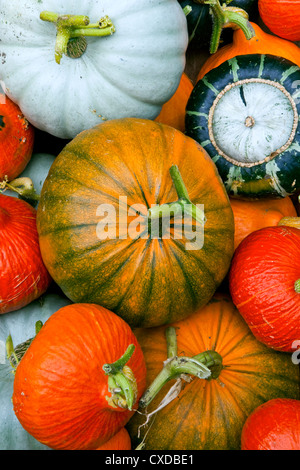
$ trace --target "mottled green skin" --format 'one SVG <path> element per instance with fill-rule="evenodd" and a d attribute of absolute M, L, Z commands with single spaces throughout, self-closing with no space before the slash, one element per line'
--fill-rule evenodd
<path fill-rule="evenodd" d="M 186 134 L 198 141 L 206 150 L 215 163 L 221 177 L 230 196 L 246 198 L 275 197 L 283 197 L 291 195 L 300 189 L 300 125 L 298 125 L 293 142 L 287 149 L 270 161 L 251 167 L 240 167 L 228 161 L 217 152 L 210 139 L 208 129 L 208 115 L 211 107 L 217 95 L 224 87 L 230 83 L 249 78 L 261 78 L 281 83 L 294 98 L 298 114 L 300 114 L 300 100 L 298 96 L 300 79 L 300 68 L 288 60 L 270 55 L 254 54 L 235 57 L 225 62 L 209 72 L 196 84 L 192 92 L 186 108 Z"/>

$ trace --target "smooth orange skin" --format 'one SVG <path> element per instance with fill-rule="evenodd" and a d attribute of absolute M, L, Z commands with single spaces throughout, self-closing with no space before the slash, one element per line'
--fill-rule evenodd
<path fill-rule="evenodd" d="M 34 129 L 24 116 L 18 106 L 0 91 L 0 170 L 0 181 L 6 178 L 9 182 L 20 175 L 25 168 L 31 157 L 34 143 Z"/>
<path fill-rule="evenodd" d="M 273 399 L 259 406 L 248 418 L 243 428 L 241 440 L 241 450 L 300 450 L 300 401 L 293 399 Z"/>
<path fill-rule="evenodd" d="M 300 230 L 294 227 L 279 226 L 275 227 L 266 227 L 251 233 L 240 244 L 233 257 L 229 274 L 229 286 L 232 299 L 234 303 L 257 339 L 273 349 L 286 352 L 292 352 L 294 342 L 300 338 L 300 294 L 296 292 L 294 287 L 295 283 L 300 277 Z"/>
<path fill-rule="evenodd" d="M 14 382 L 13 405 L 15 413 L 24 428 L 39 441 L 53 449 L 64 450 L 89 450 L 96 449 L 114 436 L 129 420 L 145 387 L 146 373 L 144 357 L 135 336 L 130 328 L 120 317 L 97 305 L 89 304 L 72 304 L 60 309 L 49 318 L 33 341 L 23 357 L 17 368 Z M 122 356 L 130 344 L 135 344 L 135 350 L 127 365 L 131 368 L 137 383 L 137 400 L 133 411 L 118 407 L 112 407 L 105 398 L 111 395 L 108 389 L 108 378 L 102 368 L 105 363 L 113 363 Z"/>
<path fill-rule="evenodd" d="M 227 60 L 240 55 L 255 54 L 269 54 L 285 58 L 300 66 L 300 48 L 294 43 L 265 32 L 256 24 L 251 22 L 251 24 L 255 31 L 255 36 L 249 40 L 247 40 L 243 32 L 239 29 L 234 31 L 232 43 L 222 47 L 214 54 L 207 59 L 200 70 L 196 80 L 199 80 L 211 70 Z"/>
<path fill-rule="evenodd" d="M 300 41 L 300 5 L 299 0 L 259 0 L 258 3 L 259 13 L 261 18 L 265 25 L 269 28 L 271 32 L 280 37 L 292 41 Z"/>
<path fill-rule="evenodd" d="M 175 93 L 168 102 L 164 104 L 160 113 L 154 121 L 169 125 L 183 132 L 185 131 L 185 115 L 186 105 L 191 93 L 193 89 L 193 85 L 191 81 L 187 75 L 183 73 L 178 87 Z"/>
<path fill-rule="evenodd" d="M 230 201 L 234 216 L 235 227 L 234 242 L 234 248 L 236 249 L 245 237 L 254 231 L 269 226 L 277 226 L 283 217 L 297 217 L 297 212 L 293 203 L 290 197 L 279 199 L 265 199 L 254 201 L 250 201 L 234 199 L 230 199 Z"/>
<path fill-rule="evenodd" d="M 126 428 L 123 428 L 115 434 L 110 440 L 103 444 L 95 450 L 97 450 L 131 450 L 131 441 L 130 436 Z"/>
<path fill-rule="evenodd" d="M 16 198 L 4 195 L 0 195 L 0 300 L 0 314 L 11 312 L 20 309 L 39 297 L 47 290 L 51 282 L 51 278 L 42 260 L 39 244 L 36 223 L 36 210 L 26 202 Z"/>

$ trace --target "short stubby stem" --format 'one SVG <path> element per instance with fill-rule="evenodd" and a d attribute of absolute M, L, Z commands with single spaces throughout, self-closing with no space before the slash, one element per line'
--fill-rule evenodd
<path fill-rule="evenodd" d="M 299 279 L 295 282 L 294 286 L 295 292 L 299 294 L 300 294 L 300 279 Z"/>
<path fill-rule="evenodd" d="M 82 15 L 70 15 L 66 14 L 62 15 L 47 11 L 43 11 L 40 15 L 41 20 L 54 23 L 57 29 L 55 49 L 55 60 L 59 65 L 63 55 L 73 58 L 80 58 L 86 49 L 87 43 L 84 37 L 102 37 L 112 35 L 115 31 L 115 27 L 110 18 L 106 16 L 100 19 L 97 23 L 91 24 L 88 16 Z"/>
<path fill-rule="evenodd" d="M 6 340 L 6 354 L 14 372 L 32 342 L 34 338 L 30 338 L 22 343 L 21 343 L 15 347 L 14 348 L 12 337 L 13 336 L 9 335 Z M 43 324 L 39 319 L 35 324 L 35 336 L 38 334 L 43 325 Z"/>
<path fill-rule="evenodd" d="M 7 189 L 17 193 L 19 197 L 27 202 L 34 207 L 39 202 L 40 196 L 36 191 L 33 184 L 31 178 L 27 177 L 19 177 L 9 182 L 5 180 L 0 183 L 0 191 L 3 190 L 3 192 Z"/>
<path fill-rule="evenodd" d="M 127 364 L 135 349 L 135 347 L 132 343 L 127 349 L 122 357 L 113 363 L 103 365 L 103 369 L 106 375 L 108 375 L 108 389 L 111 395 L 106 397 L 108 403 L 111 407 L 116 408 L 132 410 L 132 409 L 136 402 L 137 398 L 137 384 L 133 372 Z"/>

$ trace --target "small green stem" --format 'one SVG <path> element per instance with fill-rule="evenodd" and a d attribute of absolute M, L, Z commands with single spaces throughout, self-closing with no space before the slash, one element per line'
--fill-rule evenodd
<path fill-rule="evenodd" d="M 18 194 L 20 198 L 26 201 L 35 207 L 41 196 L 37 194 L 32 181 L 29 177 L 20 177 L 9 182 L 5 180 L 0 183 L 0 191 L 3 190 L 8 189 Z"/>
<path fill-rule="evenodd" d="M 6 354 L 9 361 L 13 369 L 13 371 L 15 371 L 22 358 L 26 352 L 32 342 L 34 338 L 30 338 L 24 342 L 14 347 L 12 337 L 13 336 L 9 335 L 6 340 Z M 43 325 L 43 324 L 39 319 L 35 324 L 35 336 L 38 334 L 41 329 Z"/>
<path fill-rule="evenodd" d="M 166 333 L 167 343 L 168 359 L 166 360 L 162 369 L 144 393 L 139 402 L 139 408 L 146 408 L 167 382 L 171 380 L 180 378 L 183 375 L 191 375 L 203 379 L 217 379 L 223 367 L 222 364 L 222 357 L 215 351 L 206 351 L 193 357 L 177 356 L 177 351 L 176 332 L 174 327 L 169 327 Z"/>
<path fill-rule="evenodd" d="M 294 286 L 295 292 L 300 294 L 300 279 L 299 279 L 295 282 Z"/>
<path fill-rule="evenodd" d="M 132 410 L 137 398 L 137 385 L 133 374 L 131 370 L 127 365 L 127 363 L 131 357 L 135 349 L 135 347 L 132 343 L 127 349 L 122 357 L 113 363 L 103 365 L 103 369 L 106 375 L 108 375 L 108 387 L 112 396 L 106 397 L 110 406 L 117 408 L 125 408 Z"/>

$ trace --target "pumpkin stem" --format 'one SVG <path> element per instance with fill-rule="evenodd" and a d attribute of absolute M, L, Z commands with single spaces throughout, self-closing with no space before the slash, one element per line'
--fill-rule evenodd
<path fill-rule="evenodd" d="M 13 369 L 14 373 L 16 369 L 22 358 L 26 352 L 32 342 L 34 338 L 30 338 L 24 342 L 14 347 L 12 337 L 13 336 L 9 335 L 6 340 L 6 351 L 7 357 Z M 40 320 L 35 323 L 35 336 L 38 334 L 43 325 L 43 324 Z"/>
<path fill-rule="evenodd" d="M 5 191 L 6 188 L 17 193 L 19 197 L 35 207 L 41 197 L 37 194 L 32 181 L 29 177 L 19 177 L 9 182 L 5 180 L 0 183 L 0 191 Z"/>
<path fill-rule="evenodd" d="M 300 279 L 299 279 L 295 282 L 294 286 L 295 292 L 300 294 Z"/>
<path fill-rule="evenodd" d="M 217 51 L 219 46 L 222 29 L 232 27 L 230 28 L 235 29 L 240 28 L 243 32 L 248 40 L 255 36 L 255 32 L 253 28 L 248 19 L 248 15 L 246 11 L 241 8 L 235 7 L 226 6 L 226 4 L 221 6 L 219 0 L 193 0 L 197 3 L 209 5 L 212 17 L 213 23 L 213 27 L 211 40 L 210 47 L 210 53 L 213 54 Z"/>
<path fill-rule="evenodd" d="M 203 379 L 217 379 L 222 369 L 222 357 L 215 351 L 206 351 L 193 357 L 177 356 L 177 345 L 176 332 L 174 327 L 167 327 L 166 332 L 168 358 L 164 363 L 164 365 L 161 371 L 147 389 L 139 401 L 139 408 L 146 408 L 167 382 L 171 380 L 185 379 L 186 375 L 191 375 Z"/>
<path fill-rule="evenodd" d="M 278 223 L 279 226 L 288 226 L 300 229 L 300 217 L 296 216 L 285 216 L 287 217 L 283 217 Z"/>
<path fill-rule="evenodd" d="M 127 349 L 122 357 L 113 363 L 103 365 L 103 369 L 106 375 L 108 375 L 108 388 L 111 395 L 106 397 L 109 405 L 115 408 L 119 408 L 132 410 L 137 398 L 137 384 L 133 372 L 127 365 L 127 363 L 131 357 L 135 349 L 135 347 L 132 343 Z"/>
<path fill-rule="evenodd" d="M 115 32 L 115 28 L 112 22 L 108 16 L 103 17 L 96 24 L 90 24 L 90 20 L 88 16 L 82 15 L 59 15 L 55 13 L 47 11 L 43 11 L 40 15 L 40 20 L 51 22 L 56 24 L 57 31 L 55 49 L 55 60 L 59 65 L 63 55 L 73 58 L 79 58 L 85 52 L 87 45 L 85 37 L 102 37 L 111 35 Z"/>

